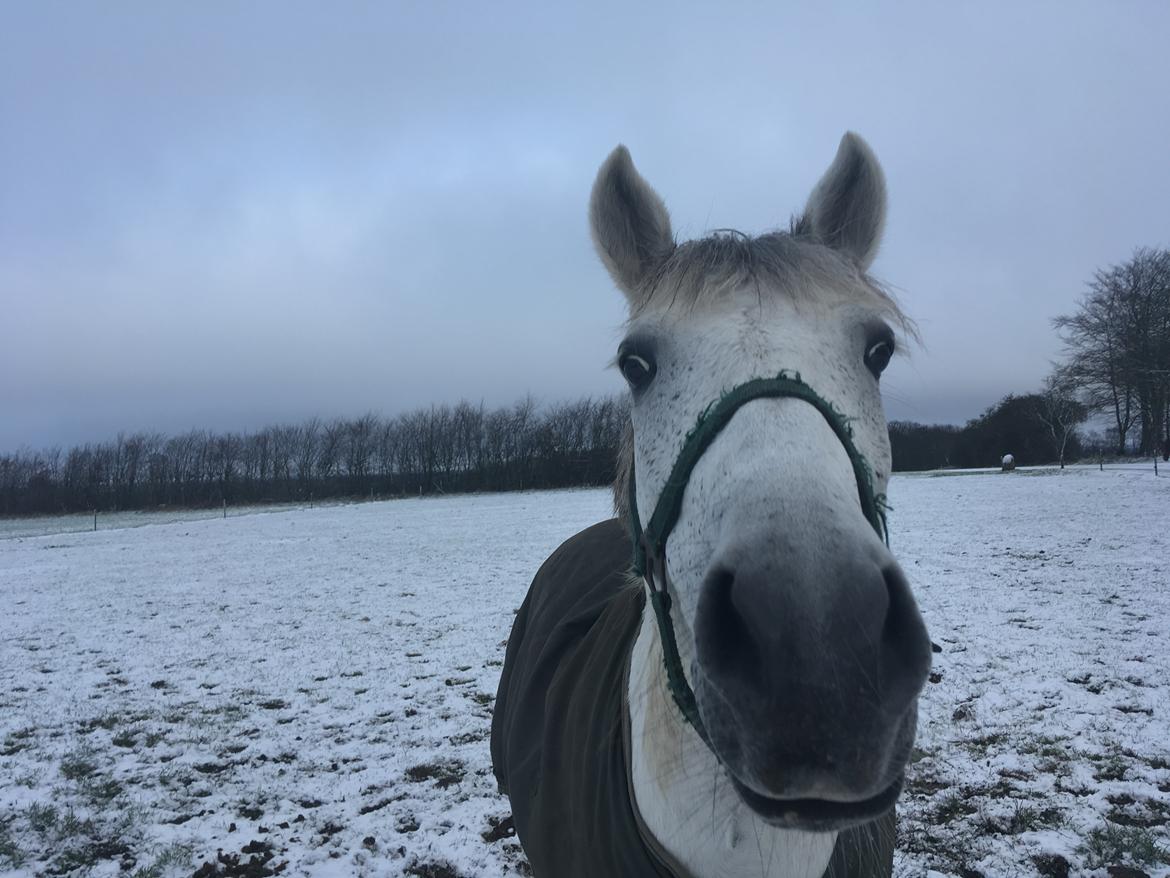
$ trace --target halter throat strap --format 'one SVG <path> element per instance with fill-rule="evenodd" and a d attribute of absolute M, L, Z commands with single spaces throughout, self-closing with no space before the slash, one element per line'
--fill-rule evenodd
<path fill-rule="evenodd" d="M 666 543 L 681 513 L 683 498 L 691 473 L 706 450 L 739 409 L 752 400 L 771 398 L 795 398 L 809 403 L 821 413 L 846 451 L 853 469 L 862 511 L 880 538 L 888 544 L 885 497 L 875 493 L 871 468 L 855 445 L 849 419 L 801 379 L 799 372 L 781 371 L 776 377 L 752 379 L 735 387 L 706 408 L 686 437 L 682 448 L 660 493 L 651 517 L 643 529 L 637 506 L 635 473 L 631 464 L 628 501 L 630 534 L 633 547 L 633 569 L 647 584 L 661 640 L 668 685 L 674 700 L 686 720 L 710 749 L 711 744 L 699 713 L 693 691 L 684 674 L 670 615 L 671 605 L 665 561 Z"/>

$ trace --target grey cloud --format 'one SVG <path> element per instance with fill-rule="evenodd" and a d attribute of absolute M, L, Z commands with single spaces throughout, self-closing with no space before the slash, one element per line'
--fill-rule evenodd
<path fill-rule="evenodd" d="M 891 367 L 886 393 L 891 416 L 960 422 L 1008 392 L 1035 388 L 1059 346 L 1048 320 L 1071 308 L 1094 267 L 1123 259 L 1138 244 L 1161 244 L 1170 179 L 1159 171 L 1170 126 L 1165 94 L 1170 65 L 1160 43 L 1170 18 L 1164 5 L 1012 4 L 900 4 L 895 8 L 712 6 L 684 14 L 676 4 L 651 7 L 467 4 L 256 4 L 218 8 L 34 4 L 8 10 L 0 39 L 0 449 L 104 438 L 119 429 L 245 428 L 276 420 L 405 408 L 466 397 L 504 404 L 530 391 L 546 399 L 616 391 L 621 382 L 608 370 L 623 304 L 590 250 L 584 209 L 595 168 L 616 142 L 629 144 L 640 169 L 665 197 L 681 236 L 729 226 L 755 231 L 783 225 L 804 200 L 847 128 L 864 134 L 886 168 L 892 205 L 883 251 L 874 267 L 920 324 L 926 347 Z"/>

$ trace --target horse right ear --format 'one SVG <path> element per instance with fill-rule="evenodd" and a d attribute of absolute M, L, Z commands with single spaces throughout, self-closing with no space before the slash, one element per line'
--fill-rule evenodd
<path fill-rule="evenodd" d="M 642 297 L 644 283 L 654 269 L 668 256 L 675 246 L 668 212 L 662 199 L 638 173 L 625 146 L 618 145 L 601 166 L 592 190 L 589 212 L 592 238 L 597 252 L 616 284 L 634 305 Z"/>
<path fill-rule="evenodd" d="M 883 172 L 875 156 L 863 139 L 853 132 L 848 132 L 842 139 L 835 159 L 811 194 L 798 230 L 812 235 L 823 244 L 851 256 L 864 271 L 873 261 L 879 246 L 886 215 L 886 192 Z"/>

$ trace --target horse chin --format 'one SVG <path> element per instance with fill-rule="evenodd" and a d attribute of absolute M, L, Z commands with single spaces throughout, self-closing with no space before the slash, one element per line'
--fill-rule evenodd
<path fill-rule="evenodd" d="M 766 755 L 769 748 L 746 746 L 747 742 L 769 738 L 758 725 L 737 723 L 737 710 L 708 685 L 706 677 L 699 672 L 697 698 L 715 756 L 745 807 L 766 823 L 781 828 L 814 832 L 840 831 L 879 819 L 893 808 L 901 792 L 917 726 L 916 704 L 898 720 L 894 729 L 868 742 L 840 742 L 832 748 L 821 747 L 805 753 L 807 759 L 795 759 L 780 770 Z M 860 755 L 864 751 L 870 755 L 852 764 L 852 782 L 842 780 L 842 750 Z M 817 771 L 813 765 L 827 766 L 835 763 L 837 771 Z M 709 709 L 717 702 L 720 710 Z"/>
<path fill-rule="evenodd" d="M 892 784 L 877 795 L 858 801 L 838 801 L 814 798 L 773 798 L 750 789 L 728 772 L 731 783 L 745 806 L 766 823 L 780 828 L 813 832 L 825 832 L 840 831 L 876 820 L 892 809 L 902 789 L 903 779 L 901 773 Z"/>

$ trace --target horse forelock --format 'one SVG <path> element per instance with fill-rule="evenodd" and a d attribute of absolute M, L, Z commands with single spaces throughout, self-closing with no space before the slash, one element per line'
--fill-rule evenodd
<path fill-rule="evenodd" d="M 795 218 L 788 232 L 777 231 L 754 236 L 732 229 L 720 229 L 705 237 L 684 242 L 673 247 L 643 281 L 631 310 L 631 318 L 651 309 L 680 307 L 693 308 L 721 301 L 730 291 L 747 286 L 755 286 L 761 295 L 782 295 L 814 298 L 828 289 L 838 290 L 878 306 L 899 322 L 905 322 L 904 316 L 888 292 L 849 257 L 818 242 L 800 218 Z"/>

